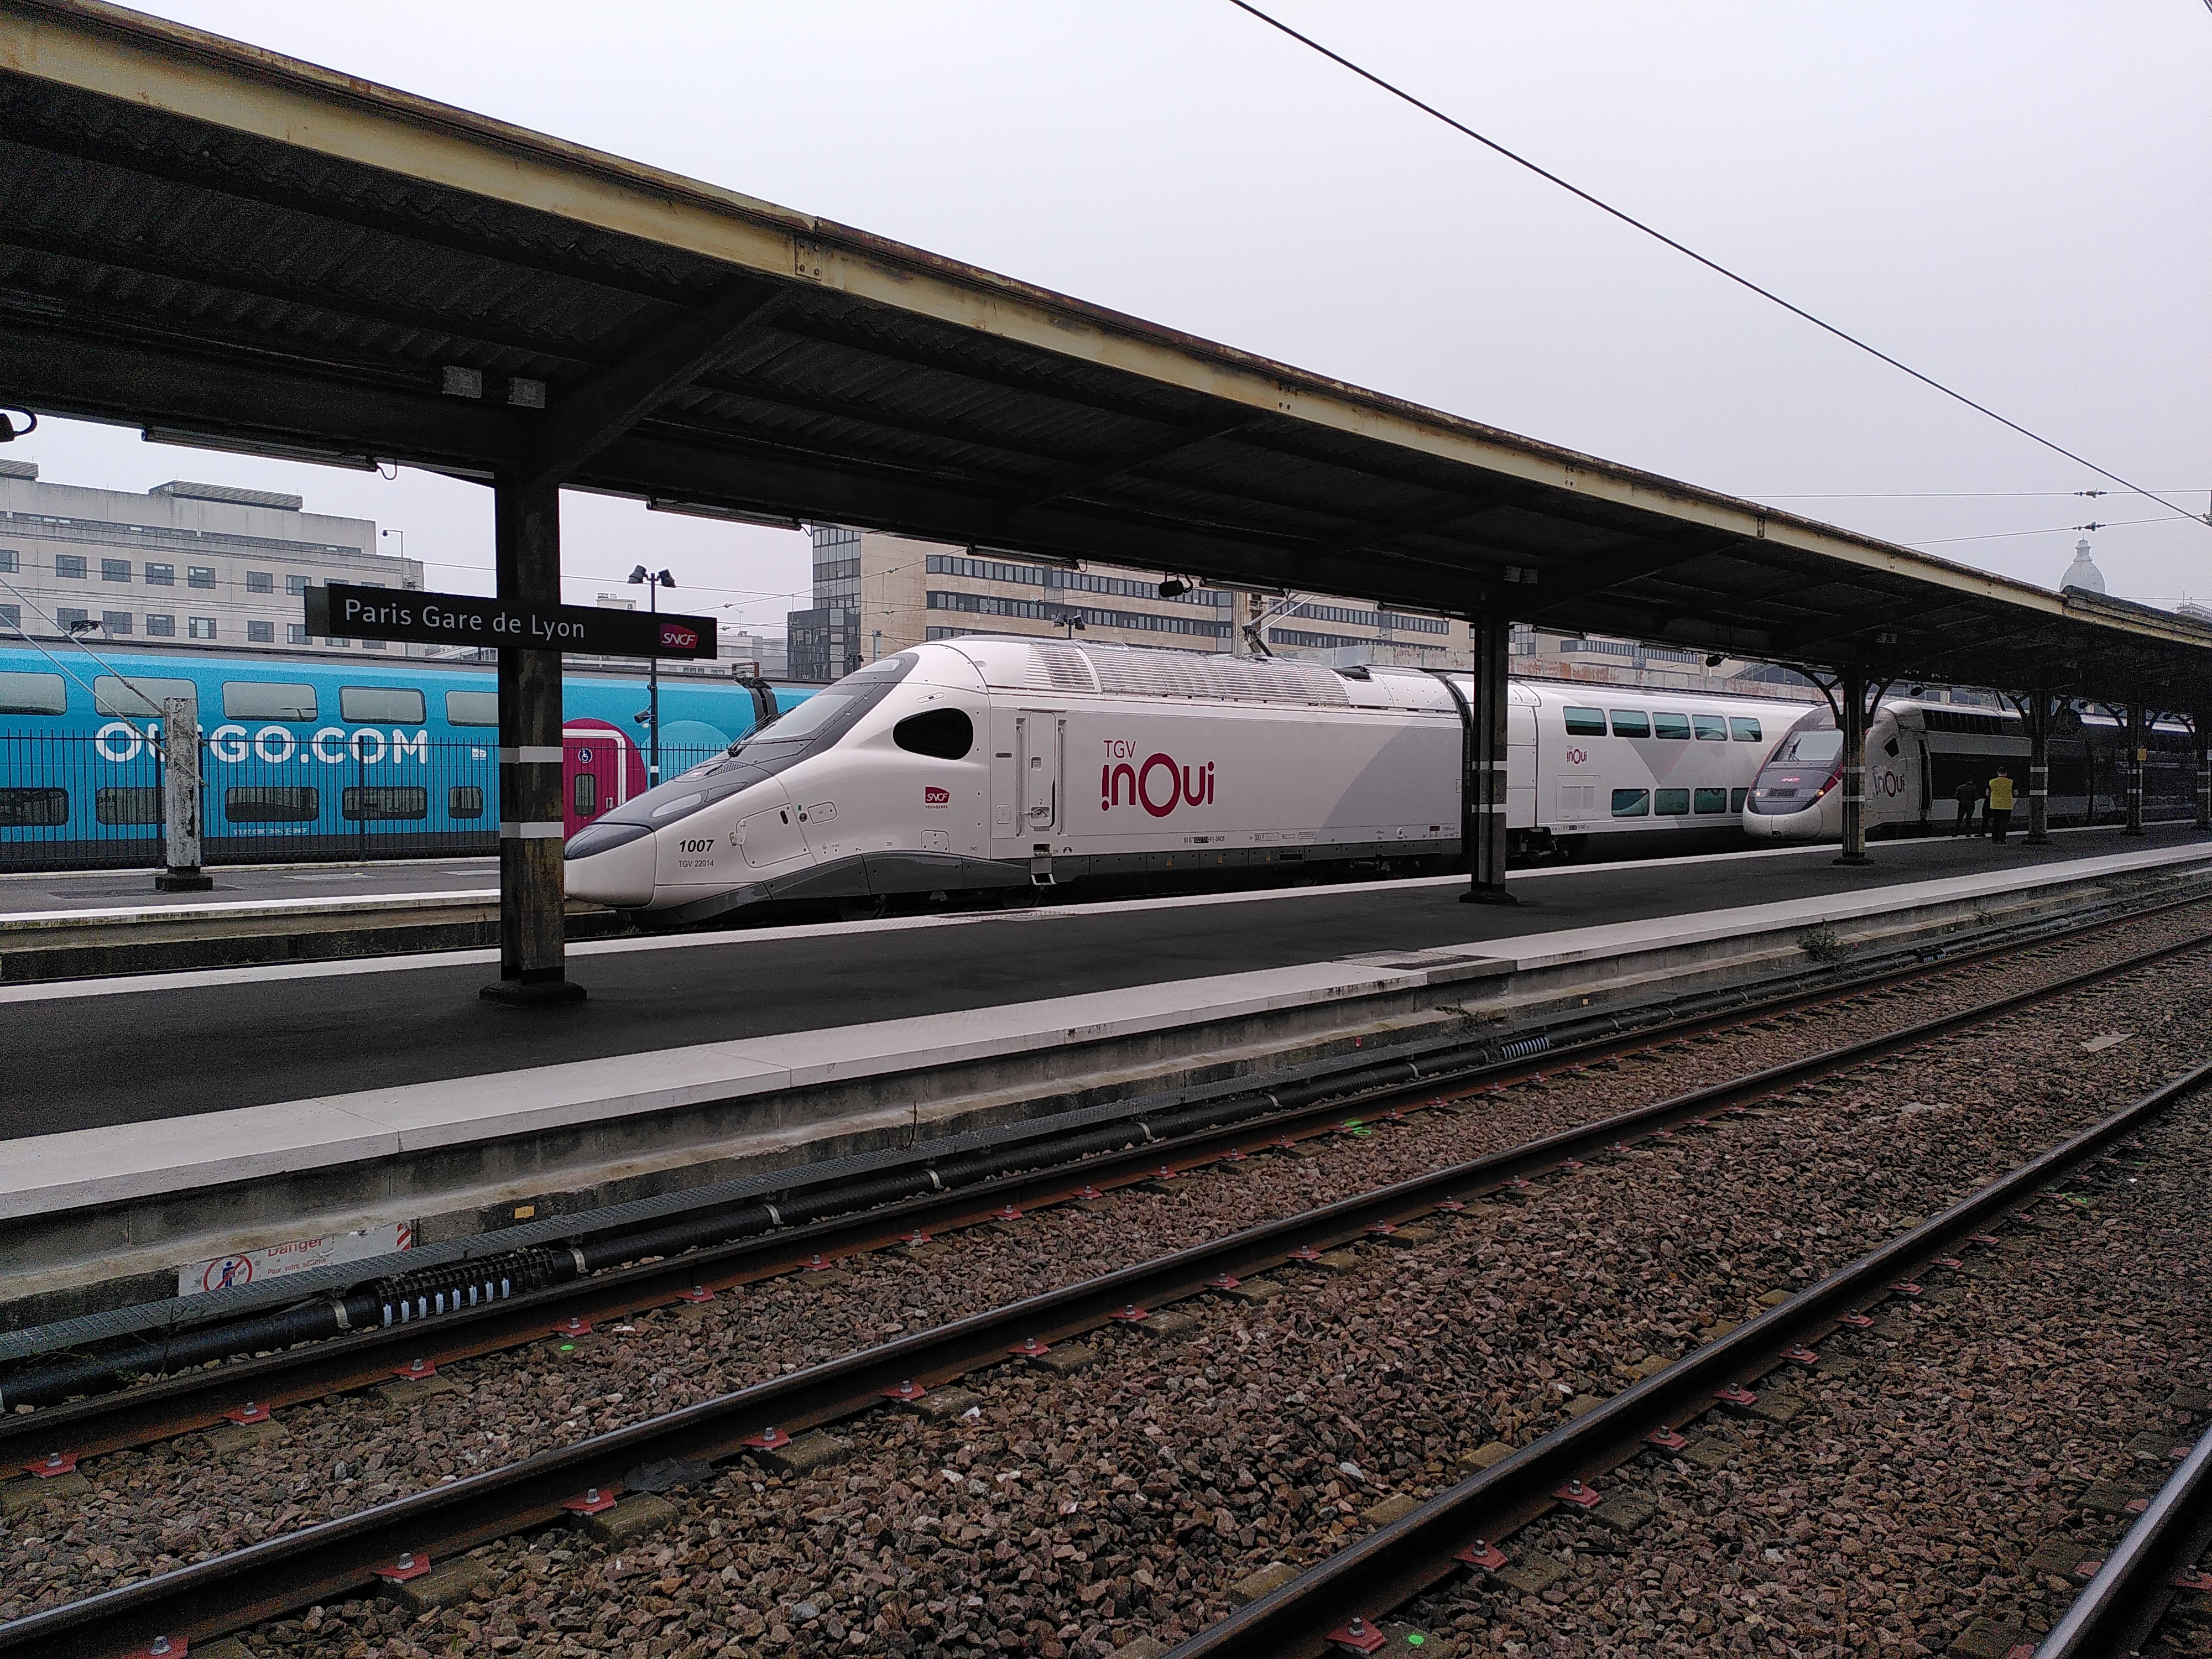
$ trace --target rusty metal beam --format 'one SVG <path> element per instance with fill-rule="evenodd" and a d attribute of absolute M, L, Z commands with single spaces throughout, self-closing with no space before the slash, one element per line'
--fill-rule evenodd
<path fill-rule="evenodd" d="M 736 284 L 710 307 L 676 319 L 627 354 L 618 364 L 560 399 L 532 434 L 530 466 L 520 482 L 526 485 L 558 481 L 736 349 L 746 333 L 779 310 L 787 297 L 781 288 L 749 281 Z"/>

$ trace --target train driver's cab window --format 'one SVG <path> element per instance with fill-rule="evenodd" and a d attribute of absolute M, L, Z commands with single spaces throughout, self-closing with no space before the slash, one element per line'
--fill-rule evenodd
<path fill-rule="evenodd" d="M 1730 734 L 1734 741 L 1756 743 L 1763 741 L 1762 728 L 1757 718 L 1734 716 L 1727 719 Z"/>
<path fill-rule="evenodd" d="M 340 689 L 340 711 L 342 719 L 351 722 L 412 725 L 423 723 L 425 717 L 425 698 L 420 689 L 382 686 L 346 686 Z"/>
<path fill-rule="evenodd" d="M 59 673 L 0 672 L 0 714 L 61 715 L 67 712 L 66 682 Z"/>
<path fill-rule="evenodd" d="M 948 708 L 923 712 L 902 720 L 893 727 L 893 739 L 897 747 L 908 751 L 944 759 L 963 759 L 974 746 L 974 728 L 969 716 L 962 710 Z"/>
<path fill-rule="evenodd" d="M 193 681 L 178 678 L 155 678 L 133 675 L 127 678 L 113 676 L 98 676 L 93 684 L 95 714 L 131 720 L 160 720 L 167 701 L 181 698 L 191 703 L 197 718 L 198 686 Z"/>
<path fill-rule="evenodd" d="M 498 699 L 495 692 L 455 690 L 446 693 L 445 703 L 447 724 L 455 726 L 496 727 L 498 724 Z"/>
<path fill-rule="evenodd" d="M 227 720 L 258 720 L 307 722 L 318 720 L 318 701 L 314 688 L 311 684 L 258 682 L 225 682 L 222 686 L 223 713 Z"/>
<path fill-rule="evenodd" d="M 1727 722 L 1723 717 L 1700 714 L 1692 716 L 1694 735 L 1698 740 L 1723 742 L 1728 739 Z"/>
<path fill-rule="evenodd" d="M 1698 816 L 1724 814 L 1729 811 L 1729 791 L 1724 787 L 1698 787 L 1694 792 L 1694 811 Z"/>
<path fill-rule="evenodd" d="M 1657 713 L 1653 717 L 1654 736 L 1661 739 L 1688 740 L 1691 736 L 1689 717 L 1681 714 Z"/>
<path fill-rule="evenodd" d="M 1650 719 L 1644 712 L 1617 709 L 1610 710 L 1613 736 L 1625 738 L 1644 738 L 1650 736 Z"/>
<path fill-rule="evenodd" d="M 1654 812 L 1659 816 L 1689 816 L 1691 791 L 1686 788 L 1662 788 L 1654 792 Z"/>
<path fill-rule="evenodd" d="M 1604 712 L 1598 708 L 1568 707 L 1563 709 L 1566 733 L 1570 736 L 1604 736 L 1607 731 Z"/>
<path fill-rule="evenodd" d="M 1632 817 L 1650 816 L 1650 793 L 1642 789 L 1616 789 L 1612 792 L 1611 811 L 1613 817 Z"/>

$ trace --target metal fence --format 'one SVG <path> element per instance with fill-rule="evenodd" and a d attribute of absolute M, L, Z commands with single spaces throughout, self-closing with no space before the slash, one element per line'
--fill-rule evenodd
<path fill-rule="evenodd" d="M 295 734 L 272 726 L 256 734 L 203 739 L 203 859 L 208 865 L 477 855 L 496 852 L 499 810 L 496 742 L 440 740 L 370 728 Z M 155 743 L 118 722 L 91 735 L 0 734 L 0 870 L 24 871 L 159 866 L 164 853 L 164 764 Z M 664 746 L 662 776 L 671 778 L 720 750 Z"/>

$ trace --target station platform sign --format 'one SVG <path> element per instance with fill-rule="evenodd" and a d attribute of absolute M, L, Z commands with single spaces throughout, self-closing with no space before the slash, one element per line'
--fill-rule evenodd
<path fill-rule="evenodd" d="M 563 605 L 519 604 L 489 597 L 333 584 L 309 588 L 304 596 L 307 631 L 317 638 L 359 638 L 473 647 L 514 648 L 645 658 L 713 659 L 718 655 L 715 618 Z"/>

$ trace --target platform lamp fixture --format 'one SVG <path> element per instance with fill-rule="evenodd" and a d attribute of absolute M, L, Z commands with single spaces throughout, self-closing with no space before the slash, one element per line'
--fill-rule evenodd
<path fill-rule="evenodd" d="M 1079 612 L 1070 611 L 1063 612 L 1052 619 L 1064 627 L 1064 637 L 1072 640 L 1073 632 L 1085 629 L 1085 623 Z"/>
<path fill-rule="evenodd" d="M 660 781 L 660 724 L 659 717 L 658 656 L 649 659 L 649 707 L 636 718 L 648 727 L 648 787 L 657 787 Z M 643 585 L 648 587 L 649 612 L 657 617 L 657 595 L 663 589 L 672 589 L 675 585 L 671 572 L 665 568 L 654 573 L 641 564 L 635 568 L 628 579 L 629 585 Z"/>

